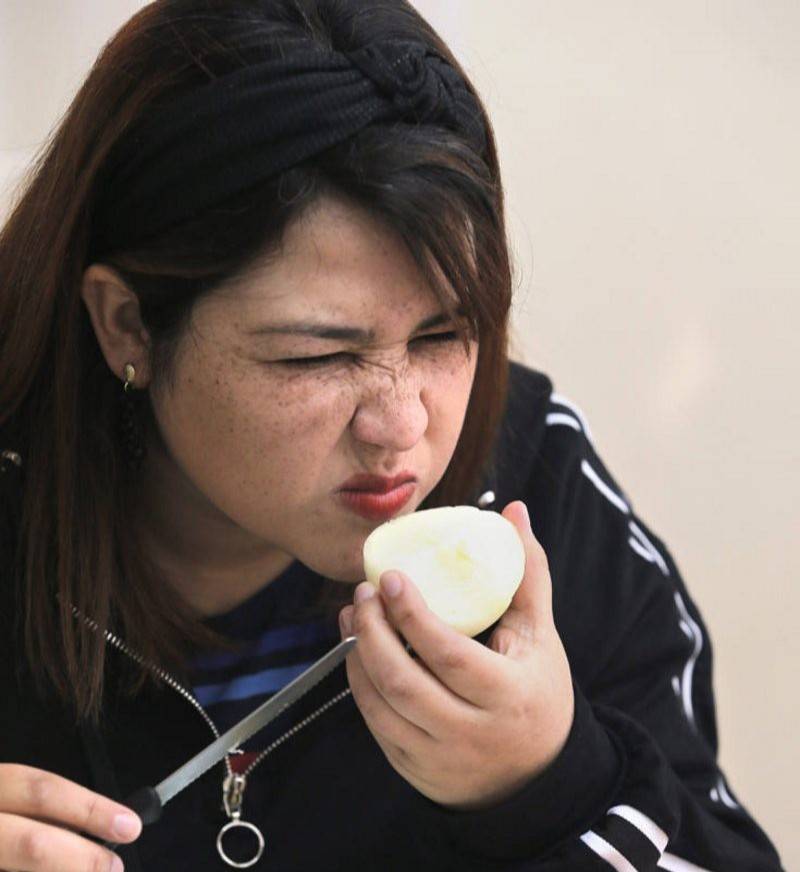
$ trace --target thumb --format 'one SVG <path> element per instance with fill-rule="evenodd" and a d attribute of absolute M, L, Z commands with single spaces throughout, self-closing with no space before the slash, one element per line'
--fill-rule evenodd
<path fill-rule="evenodd" d="M 500 625 L 509 627 L 519 633 L 526 632 L 530 634 L 553 624 L 552 603 L 552 584 L 547 555 L 533 533 L 525 503 L 519 500 L 508 504 L 500 514 L 514 525 L 523 545 L 525 556 L 525 566 L 522 580 L 512 599 L 508 609 L 501 618 Z"/>

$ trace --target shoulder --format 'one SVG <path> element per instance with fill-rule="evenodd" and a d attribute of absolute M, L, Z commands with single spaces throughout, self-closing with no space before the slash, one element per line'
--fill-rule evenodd
<path fill-rule="evenodd" d="M 604 570 L 609 577 L 619 577 L 624 573 L 644 573 L 654 580 L 671 575 L 675 571 L 666 545 L 637 514 L 631 499 L 603 460 L 588 417 L 577 400 L 560 392 L 547 375 L 513 364 L 513 386 L 510 391 L 502 438 L 497 443 L 492 483 L 496 499 L 492 508 L 500 512 L 511 500 L 524 500 L 529 510 L 535 535 L 550 558 L 553 570 L 562 572 L 562 582 L 582 583 Z"/>
<path fill-rule="evenodd" d="M 494 508 L 501 512 L 507 503 L 519 498 L 527 504 L 535 536 L 546 552 L 553 584 L 554 613 L 579 675 L 593 675 L 602 660 L 602 650 L 610 650 L 629 625 L 644 614 L 656 615 L 656 622 L 667 616 L 677 628 L 676 604 L 690 601 L 678 568 L 667 544 L 639 515 L 631 499 L 603 460 L 589 417 L 576 399 L 560 392 L 549 379 L 550 391 L 531 418 L 519 418 L 530 430 L 526 439 L 527 455 L 517 446 L 514 466 L 506 465 L 504 476 L 497 478 L 498 500 Z M 595 644 L 587 648 L 584 642 L 591 635 Z M 521 379 L 530 382 L 530 377 L 520 372 Z"/>
<path fill-rule="evenodd" d="M 511 458 L 516 479 L 527 473 L 529 479 L 535 472 L 542 474 L 550 473 L 562 477 L 582 470 L 586 472 L 592 464 L 603 466 L 601 477 L 614 481 L 600 459 L 588 418 L 577 401 L 561 392 L 549 375 L 517 362 L 511 360 L 509 374 L 509 393 L 503 425 L 503 433 L 497 444 L 497 456 L 500 463 Z"/>
<path fill-rule="evenodd" d="M 628 503 L 626 498 L 596 452 L 593 434 L 587 417 L 576 401 L 560 392 L 550 375 L 515 361 L 510 361 L 508 395 L 505 412 L 492 454 L 491 470 L 485 484 L 495 492 L 495 509 L 501 510 L 507 502 L 533 496 L 549 501 L 566 496 L 576 481 L 576 476 L 587 476 L 600 486 L 611 502 L 621 508 Z"/>

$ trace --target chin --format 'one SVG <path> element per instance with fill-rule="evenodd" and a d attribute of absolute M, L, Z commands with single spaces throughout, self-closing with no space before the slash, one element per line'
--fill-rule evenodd
<path fill-rule="evenodd" d="M 297 559 L 310 569 L 320 575 L 334 581 L 356 585 L 366 579 L 363 562 L 363 545 L 370 533 L 382 523 L 378 521 L 365 521 L 352 516 L 348 517 L 349 527 L 331 547 L 326 547 L 327 543 L 318 542 L 324 550 L 315 549 L 314 554 L 305 554 L 300 550 L 295 552 Z M 410 514 L 416 511 L 422 499 L 415 505 L 406 505 L 395 517 Z"/>
<path fill-rule="evenodd" d="M 334 581 L 352 584 L 354 586 L 365 580 L 366 577 L 362 565 L 357 570 L 345 572 L 335 572 L 321 573 L 327 578 Z"/>
<path fill-rule="evenodd" d="M 305 556 L 301 553 L 297 554 L 297 559 L 314 572 L 330 580 L 356 585 L 366 578 L 363 562 L 363 542 L 359 542 L 358 548 L 353 554 L 333 553 L 322 554 L 318 553 Z"/>

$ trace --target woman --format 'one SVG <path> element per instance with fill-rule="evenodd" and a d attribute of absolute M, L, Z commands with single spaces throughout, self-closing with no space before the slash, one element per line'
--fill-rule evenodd
<path fill-rule="evenodd" d="M 706 631 L 667 548 L 642 522 L 596 453 L 585 419 L 542 374 L 507 360 L 510 275 L 497 154 L 486 112 L 448 48 L 408 3 L 351 0 L 158 0 L 135 15 L 104 49 L 30 178 L 0 237 L 0 391 L 4 576 L 0 793 L 0 868 L 19 870 L 160 869 L 633 869 L 779 869 L 771 843 L 732 795 L 718 767 L 710 652 Z M 363 582 L 361 551 L 366 535 L 387 517 L 454 503 L 503 510 L 526 546 L 526 575 L 507 613 L 474 640 L 454 633 L 427 610 L 412 577 L 384 574 L 380 594 Z M 359 641 L 345 663 L 276 720 L 175 797 L 147 828 L 122 804 L 134 789 L 157 783 L 351 632 Z M 391 493 L 352 496 L 357 488 Z M 120 843 L 117 857 L 99 842 Z"/>

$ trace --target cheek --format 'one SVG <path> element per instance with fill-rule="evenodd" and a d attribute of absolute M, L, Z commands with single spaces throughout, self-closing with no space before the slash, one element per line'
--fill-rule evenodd
<path fill-rule="evenodd" d="M 287 524 L 296 508 L 318 493 L 323 474 L 347 424 L 346 398 L 342 392 L 313 390 L 298 382 L 288 385 L 259 373 L 214 372 L 208 367 L 203 374 L 196 367 L 190 376 L 176 379 L 175 389 L 170 394 L 153 400 L 159 425 L 170 458 L 197 493 L 237 525 L 265 539 Z"/>
<path fill-rule="evenodd" d="M 321 483 L 325 481 L 332 455 L 337 451 L 351 414 L 350 401 L 352 391 L 331 385 L 311 385 L 308 380 L 285 384 L 281 379 L 265 378 L 259 386 L 241 386 L 236 394 L 228 399 L 228 412 L 233 423 L 235 443 L 239 446 L 239 469 L 231 477 L 231 482 L 238 482 L 235 489 L 228 484 L 220 484 L 217 494 L 225 490 L 225 502 L 239 513 L 246 526 L 255 529 L 261 524 L 266 524 L 265 529 L 290 523 L 297 509 L 318 496 Z"/>
<path fill-rule="evenodd" d="M 350 392 L 313 384 L 307 379 L 282 380 L 273 378 L 256 369 L 231 369 L 210 365 L 202 373 L 196 368 L 177 379 L 174 392 L 153 402 L 164 438 L 176 461 L 205 479 L 226 479 L 248 489 L 297 478 L 301 470 L 311 470 L 315 456 L 325 463 L 327 441 L 335 444 L 348 414 Z"/>
<path fill-rule="evenodd" d="M 438 421 L 440 427 L 449 431 L 460 431 L 469 400 L 476 368 L 476 353 L 474 352 L 468 361 L 461 355 L 453 355 L 452 359 L 432 371 L 425 394 L 426 402 L 432 421 Z"/>
<path fill-rule="evenodd" d="M 351 380 L 338 375 L 313 377 L 306 374 L 290 375 L 286 377 L 271 378 L 267 389 L 271 397 L 265 413 L 275 417 L 275 426 L 282 437 L 313 438 L 315 434 L 339 432 L 353 415 L 356 392 Z"/>

